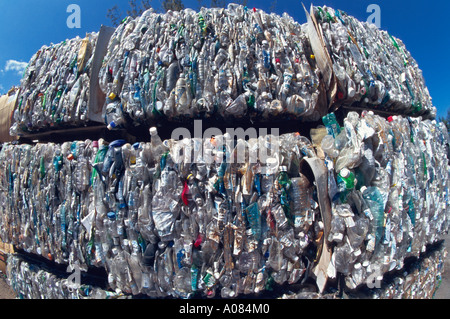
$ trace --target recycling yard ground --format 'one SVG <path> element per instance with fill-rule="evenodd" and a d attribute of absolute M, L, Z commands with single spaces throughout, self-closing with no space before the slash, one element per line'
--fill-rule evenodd
<path fill-rule="evenodd" d="M 442 281 L 440 286 L 435 295 L 434 299 L 450 299 L 450 255 L 448 255 L 445 262 L 444 271 L 442 275 Z M 15 295 L 11 288 L 10 288 L 6 282 L 6 279 L 4 274 L 0 272 L 0 300 L 11 299 L 15 299 Z M 445 242 L 446 249 L 450 252 L 450 234 L 447 234 Z"/>

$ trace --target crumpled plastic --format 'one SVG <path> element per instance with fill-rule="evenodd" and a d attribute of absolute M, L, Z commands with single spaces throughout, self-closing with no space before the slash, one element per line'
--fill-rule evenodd
<path fill-rule="evenodd" d="M 106 123 L 124 126 L 131 124 L 153 123 L 162 118 L 176 121 L 188 118 L 228 118 L 235 119 L 251 117 L 259 121 L 271 118 L 293 118 L 308 117 L 317 120 L 319 115 L 316 109 L 319 92 L 319 77 L 303 27 L 286 14 L 280 16 L 230 3 L 226 9 L 216 8 L 202 8 L 198 13 L 191 9 L 161 14 L 155 13 L 150 9 L 135 19 L 127 18 L 116 30 L 111 38 L 100 74 L 100 87 L 108 98 L 105 104 Z"/>
<path fill-rule="evenodd" d="M 89 121 L 89 109 L 88 105 L 90 90 L 90 80 L 92 68 L 92 59 L 96 46 L 98 33 L 90 33 L 84 38 L 77 37 L 60 43 L 42 47 L 31 59 L 23 75 L 20 85 L 20 91 L 16 108 L 13 114 L 14 122 L 9 132 L 13 136 L 18 136 L 56 128 L 71 126 L 81 126 Z"/>
<path fill-rule="evenodd" d="M 371 109 L 409 116 L 426 116 L 430 118 L 436 118 L 436 109 L 433 105 L 431 96 L 426 86 L 422 71 L 401 40 L 367 22 L 362 22 L 342 11 L 325 6 L 323 7 L 314 7 L 313 12 L 322 30 L 322 34 L 326 48 L 329 52 L 332 62 L 334 73 L 338 83 L 335 105 L 352 106 L 363 109 Z"/>

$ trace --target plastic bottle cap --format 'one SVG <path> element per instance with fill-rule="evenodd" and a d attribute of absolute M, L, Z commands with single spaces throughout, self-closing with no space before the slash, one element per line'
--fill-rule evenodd
<path fill-rule="evenodd" d="M 152 127 L 151 129 L 150 127 L 150 134 L 153 136 L 157 134 L 158 132 L 157 133 L 157 128 L 156 127 Z"/>
<path fill-rule="evenodd" d="M 315 55 L 311 54 L 310 58 L 313 59 L 315 59 Z"/>
<path fill-rule="evenodd" d="M 366 94 L 366 90 L 365 86 L 362 86 L 360 90 L 360 92 L 363 96 L 364 95 Z"/>
<path fill-rule="evenodd" d="M 366 186 L 362 186 L 360 189 L 361 193 L 364 193 L 367 189 L 367 187 Z"/>
<path fill-rule="evenodd" d="M 110 98 L 108 99 L 114 100 L 116 98 L 116 94 L 114 93 L 110 93 L 108 97 Z"/>
<path fill-rule="evenodd" d="M 71 161 L 74 159 L 74 155 L 72 153 L 68 155 L 67 158 L 70 162 Z"/>
<path fill-rule="evenodd" d="M 388 122 L 392 122 L 394 120 L 393 116 L 390 116 L 387 118 Z"/>
<path fill-rule="evenodd" d="M 272 167 L 276 166 L 277 162 L 277 159 L 273 157 L 270 157 L 266 159 L 266 164 L 270 166 L 271 167 Z"/>
<path fill-rule="evenodd" d="M 351 86 L 348 90 L 348 96 L 352 98 L 353 97 L 356 95 L 356 90 L 352 87 Z"/>
<path fill-rule="evenodd" d="M 340 175 L 344 178 L 348 178 L 350 176 L 350 172 L 347 168 L 343 168 L 340 172 Z"/>
<path fill-rule="evenodd" d="M 94 148 L 98 148 L 99 146 L 99 145 L 98 141 L 93 141 L 92 144 L 93 149 Z"/>
<path fill-rule="evenodd" d="M 117 127 L 116 123 L 114 122 L 112 122 L 107 126 L 108 130 L 111 130 Z"/>
<path fill-rule="evenodd" d="M 115 220 L 116 218 L 116 213 L 114 212 L 109 212 L 107 215 L 107 217 L 111 220 Z"/>

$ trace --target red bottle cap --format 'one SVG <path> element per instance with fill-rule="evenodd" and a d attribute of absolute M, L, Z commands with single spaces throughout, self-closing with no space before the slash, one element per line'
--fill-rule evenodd
<path fill-rule="evenodd" d="M 390 116 L 387 118 L 388 122 L 392 122 L 393 120 L 393 116 Z"/>
<path fill-rule="evenodd" d="M 194 243 L 194 247 L 197 248 L 201 245 L 202 241 L 202 238 L 200 234 L 199 234 L 197 238 Z"/>

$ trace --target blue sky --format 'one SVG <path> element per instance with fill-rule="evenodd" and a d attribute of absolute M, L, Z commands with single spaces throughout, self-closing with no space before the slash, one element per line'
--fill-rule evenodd
<path fill-rule="evenodd" d="M 4 93 L 13 85 L 19 85 L 23 69 L 32 56 L 36 52 L 45 44 L 58 43 L 76 36 L 83 36 L 88 32 L 99 31 L 101 25 L 112 25 L 106 15 L 108 9 L 117 4 L 125 10 L 129 0 L 0 0 L 0 93 Z M 448 23 L 448 12 L 450 12 L 450 1 L 424 1 L 414 0 L 406 1 L 370 0 L 313 0 L 314 5 L 327 5 L 344 11 L 362 21 L 366 21 L 370 14 L 366 11 L 369 4 L 378 4 L 381 9 L 381 29 L 386 30 L 391 34 L 401 39 L 418 63 L 422 70 L 434 104 L 438 110 L 438 116 L 445 116 L 450 108 L 450 79 L 450 27 Z M 276 0 L 275 12 L 279 14 L 286 12 L 301 24 L 306 20 L 300 1 Z M 81 29 L 69 29 L 66 22 L 69 15 L 66 8 L 71 4 L 78 4 L 81 9 Z M 249 0 L 247 5 L 268 11 L 273 0 L 269 0 L 265 2 Z M 199 0 L 183 0 L 184 6 L 198 9 Z M 304 5 L 309 8 L 312 0 L 303 0 Z M 160 0 L 153 0 L 154 7 L 160 7 Z M 209 7 L 210 1 L 203 0 L 202 4 Z"/>

